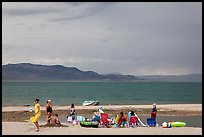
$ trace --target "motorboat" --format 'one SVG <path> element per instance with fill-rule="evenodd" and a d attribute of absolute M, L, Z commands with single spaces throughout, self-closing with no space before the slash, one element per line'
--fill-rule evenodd
<path fill-rule="evenodd" d="M 99 101 L 93 100 L 89 100 L 91 101 L 85 101 L 81 104 L 84 106 L 91 106 L 89 105 L 95 106 L 99 105 Z"/>

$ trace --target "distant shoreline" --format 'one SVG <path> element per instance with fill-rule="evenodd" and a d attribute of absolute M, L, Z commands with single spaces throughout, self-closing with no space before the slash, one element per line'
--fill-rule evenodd
<path fill-rule="evenodd" d="M 157 108 L 159 109 L 170 110 L 174 110 L 181 111 L 179 110 L 194 111 L 201 111 L 202 113 L 202 104 L 157 104 Z M 74 107 L 77 109 L 96 109 L 101 107 L 105 109 L 119 109 L 130 108 L 137 109 L 152 108 L 152 105 L 129 105 L 124 104 L 122 105 L 105 105 L 89 106 L 85 106 L 79 105 Z M 26 106 L 7 106 L 3 106 L 2 109 L 3 112 L 8 111 L 20 111 L 25 110 Z M 58 110 L 65 110 L 70 106 L 62 106 L 57 105 L 52 107 L 55 109 Z M 41 105 L 41 110 L 45 110 L 45 106 Z M 28 107 L 33 107 L 32 104 L 31 106 L 27 106 Z"/>
<path fill-rule="evenodd" d="M 34 81 L 28 80 L 2 80 L 2 82 L 177 82 L 182 83 L 182 82 L 197 83 L 202 83 L 202 81 L 172 81 L 156 80 L 145 79 L 143 80 L 132 80 L 126 81 L 128 80 L 123 80 L 119 81 L 118 79 L 118 81 L 108 80 L 63 80 L 65 81 L 61 80 L 48 80 L 42 81 L 38 80 Z"/>

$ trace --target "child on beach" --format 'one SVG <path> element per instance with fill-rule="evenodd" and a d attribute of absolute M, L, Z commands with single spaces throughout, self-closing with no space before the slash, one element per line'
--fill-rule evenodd
<path fill-rule="evenodd" d="M 32 117 L 31 116 L 30 121 L 34 123 L 37 129 L 36 130 L 37 133 L 39 130 L 39 125 L 38 121 L 41 115 L 40 108 L 39 99 L 35 99 L 34 101 L 35 107 L 34 105 L 35 113 L 34 117 Z"/>
<path fill-rule="evenodd" d="M 56 115 L 51 116 L 51 124 L 53 124 L 57 126 L 61 126 L 60 122 L 58 118 L 58 114 L 54 114 Z"/>
<path fill-rule="evenodd" d="M 153 107 L 151 113 L 151 118 L 156 118 L 157 116 L 157 112 L 156 103 L 153 103 Z"/>

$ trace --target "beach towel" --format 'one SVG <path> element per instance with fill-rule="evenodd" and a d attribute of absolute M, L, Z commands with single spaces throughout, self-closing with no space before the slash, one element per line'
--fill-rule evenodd
<path fill-rule="evenodd" d="M 104 113 L 102 113 L 101 116 L 101 125 L 104 125 L 108 128 L 109 127 L 108 114 Z"/>

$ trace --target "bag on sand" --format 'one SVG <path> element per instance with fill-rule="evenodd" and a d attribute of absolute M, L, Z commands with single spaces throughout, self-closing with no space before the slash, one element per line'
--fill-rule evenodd
<path fill-rule="evenodd" d="M 67 119 L 68 122 L 72 122 L 73 121 L 72 116 L 68 116 Z"/>

